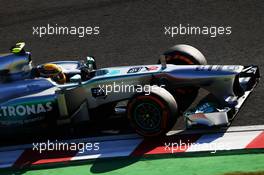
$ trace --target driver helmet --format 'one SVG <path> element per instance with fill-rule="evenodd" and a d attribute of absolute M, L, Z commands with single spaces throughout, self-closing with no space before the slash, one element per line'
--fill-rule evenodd
<path fill-rule="evenodd" d="M 55 64 L 50 63 L 46 63 L 48 64 L 45 64 L 39 67 L 38 69 L 40 77 L 50 78 L 54 81 L 59 84 L 63 84 L 66 83 L 66 77 L 64 73 L 62 71 L 61 67 Z"/>

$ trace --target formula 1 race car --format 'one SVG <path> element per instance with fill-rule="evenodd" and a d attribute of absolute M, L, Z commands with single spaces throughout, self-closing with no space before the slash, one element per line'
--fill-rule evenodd
<path fill-rule="evenodd" d="M 31 54 L 24 50 L 25 43 L 19 43 L 11 49 L 11 53 L 0 55 L 0 129 L 23 127 L 21 128 L 58 127 L 65 124 L 72 125 L 96 119 L 103 119 L 115 111 L 117 103 L 121 101 L 127 101 L 126 112 L 128 118 L 135 131 L 144 136 L 158 136 L 166 133 L 173 127 L 180 115 L 184 116 L 188 128 L 199 126 L 225 126 L 229 124 L 237 113 L 259 80 L 260 74 L 257 66 L 225 65 L 207 65 L 207 61 L 201 52 L 189 45 L 177 45 L 163 53 L 157 64 L 151 65 L 125 66 L 96 69 L 95 61 L 91 56 L 83 61 L 59 61 L 32 67 L 31 62 Z M 188 109 L 189 105 L 195 100 L 200 88 L 206 89 L 213 98 L 203 101 L 192 109 Z M 44 73 L 55 76 L 46 76 L 42 74 L 45 67 Z M 56 81 L 59 79 L 64 81 Z"/>

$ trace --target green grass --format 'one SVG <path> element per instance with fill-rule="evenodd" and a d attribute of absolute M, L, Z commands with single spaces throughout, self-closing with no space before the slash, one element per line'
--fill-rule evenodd
<path fill-rule="evenodd" d="M 177 175 L 219 175 L 227 173 L 237 173 L 234 175 L 239 175 L 243 172 L 259 172 L 255 175 L 259 175 L 263 174 L 264 168 L 264 154 L 253 154 L 231 155 L 216 156 L 212 155 L 205 157 L 178 157 L 174 156 L 169 158 L 135 158 L 117 159 L 113 160 L 109 159 L 105 160 L 89 162 L 86 164 L 78 165 L 74 165 L 70 166 L 69 164 L 61 167 L 55 167 L 48 169 L 31 170 L 19 172 L 14 174 L 33 175 L 78 175 L 99 174 L 122 175 L 124 174 L 129 175 L 135 175 L 133 174 L 142 175 L 159 175 L 163 174 L 170 175 L 170 174 Z M 13 174 L 14 172 L 7 172 L 3 175 Z"/>

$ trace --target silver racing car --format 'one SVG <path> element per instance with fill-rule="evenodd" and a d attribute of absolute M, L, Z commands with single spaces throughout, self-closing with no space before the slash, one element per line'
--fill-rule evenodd
<path fill-rule="evenodd" d="M 207 65 L 207 61 L 201 52 L 189 45 L 176 45 L 163 53 L 157 64 L 115 67 L 96 69 L 95 59 L 91 56 L 81 61 L 58 61 L 36 66 L 31 66 L 31 54 L 24 49 L 25 43 L 19 43 L 11 49 L 11 53 L 0 55 L 0 129 L 7 129 L 23 128 L 56 127 L 63 125 L 71 126 L 93 120 L 103 120 L 114 113 L 117 109 L 117 103 L 127 101 L 125 108 L 126 114 L 135 131 L 144 136 L 158 136 L 167 133 L 175 124 L 179 116 L 183 115 L 188 128 L 204 126 L 228 126 L 260 79 L 259 67 L 252 65 L 247 66 L 237 65 Z M 206 97 L 193 107 L 188 108 L 196 98 L 200 88 L 208 90 L 210 98 Z"/>

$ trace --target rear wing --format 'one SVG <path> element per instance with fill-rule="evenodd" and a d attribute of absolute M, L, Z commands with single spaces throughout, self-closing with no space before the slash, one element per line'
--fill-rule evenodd
<path fill-rule="evenodd" d="M 30 52 L 26 52 L 24 48 L 25 47 L 25 43 L 23 42 L 19 42 L 14 46 L 10 48 L 11 53 L 3 54 L 0 55 L 0 83 L 3 82 L 9 81 L 20 80 L 26 78 L 28 78 L 30 73 L 31 67 L 31 63 L 32 61 Z"/>

